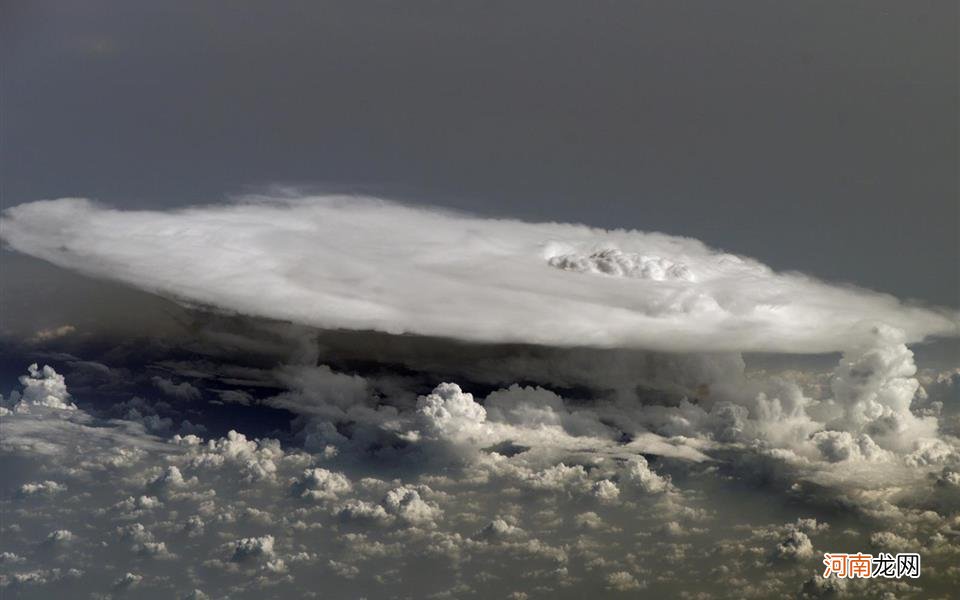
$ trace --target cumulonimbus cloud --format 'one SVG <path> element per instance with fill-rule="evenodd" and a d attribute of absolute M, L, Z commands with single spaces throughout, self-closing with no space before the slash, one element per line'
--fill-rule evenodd
<path fill-rule="evenodd" d="M 123 211 L 102 207 L 86 199 L 63 199 L 22 204 L 3 211 L 2 238 L 13 249 L 91 276 L 109 278 L 187 302 L 320 327 L 421 334 L 485 342 L 514 342 L 564 346 L 637 347 L 667 351 L 718 351 L 825 352 L 849 348 L 866 322 L 882 322 L 902 330 L 910 343 L 930 336 L 959 334 L 958 315 L 947 310 L 908 305 L 891 296 L 849 286 L 831 285 L 797 273 L 777 273 L 755 260 L 716 251 L 693 239 L 636 231 L 609 231 L 579 225 L 482 218 L 358 197 L 324 196 L 299 198 L 248 197 L 234 203 L 169 211 Z"/>

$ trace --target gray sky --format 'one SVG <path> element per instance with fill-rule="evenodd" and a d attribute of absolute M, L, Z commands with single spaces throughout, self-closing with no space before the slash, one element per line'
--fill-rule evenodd
<path fill-rule="evenodd" d="M 714 246 L 756 257 L 779 269 L 795 269 L 937 304 L 958 306 L 958 110 L 957 8 L 954 2 L 551 2 L 286 2 L 280 5 L 246 2 L 4 2 L 0 26 L 3 105 L 0 156 L 5 206 L 46 197 L 89 196 L 121 206 L 164 206 L 213 201 L 234 193 L 275 183 L 364 192 L 490 214 L 662 231 L 699 238 Z"/>

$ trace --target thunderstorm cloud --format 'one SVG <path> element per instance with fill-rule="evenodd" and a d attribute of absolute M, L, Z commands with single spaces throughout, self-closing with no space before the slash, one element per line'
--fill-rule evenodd
<path fill-rule="evenodd" d="M 958 316 L 946 310 L 908 305 L 890 296 L 848 286 L 833 285 L 796 273 L 777 273 L 755 260 L 714 250 L 693 239 L 637 231 L 597 229 L 579 225 L 478 218 L 365 198 L 327 196 L 307 198 L 249 198 L 238 203 L 162 212 L 113 210 L 81 198 L 27 203 L 3 211 L 3 239 L 11 248 L 88 275 L 109 278 L 186 302 L 320 327 L 428 335 L 484 342 L 514 342 L 564 346 L 635 347 L 668 351 L 764 351 L 797 353 L 839 351 L 861 341 L 864 324 L 883 323 L 903 331 L 907 342 L 958 333 Z"/>

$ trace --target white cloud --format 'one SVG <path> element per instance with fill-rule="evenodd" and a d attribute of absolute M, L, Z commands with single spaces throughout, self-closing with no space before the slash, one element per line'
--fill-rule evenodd
<path fill-rule="evenodd" d="M 114 581 L 114 589 L 121 590 L 129 589 L 139 585 L 143 579 L 141 575 L 129 572 Z"/>
<path fill-rule="evenodd" d="M 637 580 L 631 573 L 624 571 L 618 571 L 608 575 L 606 579 L 608 589 L 620 592 L 627 592 L 636 591 L 641 589 L 646 586 Z"/>
<path fill-rule="evenodd" d="M 865 433 L 855 437 L 846 431 L 836 431 L 828 430 L 814 433 L 811 440 L 828 462 L 839 462 L 849 460 L 879 460 L 890 456 L 881 448 Z"/>
<path fill-rule="evenodd" d="M 629 484 L 637 487 L 641 490 L 648 493 L 657 493 L 665 491 L 669 486 L 669 481 L 651 470 L 647 461 L 643 456 L 634 456 L 628 462 L 628 466 L 626 472 L 626 480 Z"/>
<path fill-rule="evenodd" d="M 227 464 L 237 467 L 241 471 L 244 481 L 268 480 L 273 479 L 277 470 L 276 460 L 284 455 L 278 441 L 269 439 L 248 440 L 245 435 L 231 430 L 226 437 L 215 440 L 209 440 L 206 445 L 200 446 L 189 443 L 195 440 L 196 436 L 174 436 L 178 443 L 186 443 L 192 452 L 189 464 L 196 468 L 217 468 Z"/>
<path fill-rule="evenodd" d="M 486 420 L 486 411 L 483 406 L 474 401 L 472 394 L 463 392 L 458 384 L 450 383 L 441 383 L 429 394 L 419 398 L 417 404 L 416 419 L 420 432 L 428 439 L 452 439 L 467 440 L 478 437 L 484 430 L 483 424 Z"/>
<path fill-rule="evenodd" d="M 922 552 L 927 565 L 922 586 L 946 583 L 954 556 L 949 535 L 957 525 L 956 478 L 949 436 L 911 446 L 909 453 L 883 450 L 883 460 L 866 461 L 856 432 L 821 429 L 822 436 L 758 438 L 766 425 L 803 414 L 821 400 L 791 398 L 774 385 L 761 403 L 749 387 L 732 419 L 693 414 L 691 407 L 663 406 L 689 422 L 685 439 L 646 432 L 631 419 L 648 408 L 633 402 L 568 400 L 545 388 L 510 386 L 478 399 L 451 383 L 418 404 L 411 392 L 392 407 L 395 420 L 424 431 L 416 450 L 447 450 L 451 443 L 471 448 L 470 460 L 455 463 L 422 461 L 418 453 L 373 455 L 366 446 L 345 444 L 340 453 L 307 453 L 294 446 L 233 432 L 217 440 L 179 434 L 164 442 L 129 420 L 98 420 L 84 411 L 43 408 L 4 416 L 3 459 L 30 467 L 15 469 L 11 489 L 32 490 L 9 500 L 18 526 L 4 528 L 0 587 L 29 586 L 35 597 L 57 597 L 62 583 L 78 596 L 121 594 L 124 577 L 145 597 L 188 597 L 200 588 L 213 597 L 305 597 L 319 589 L 334 597 L 441 594 L 507 598 L 514 590 L 531 598 L 574 597 L 600 592 L 695 597 L 703 581 L 715 582 L 735 597 L 746 596 L 761 566 L 766 575 L 762 596 L 795 596 L 820 548 L 838 548 L 850 538 L 808 517 L 810 504 L 848 513 L 837 520 L 877 547 L 901 546 Z M 365 390 L 363 403 L 378 386 L 359 377 L 351 383 L 329 368 L 316 386 L 288 383 L 306 402 L 312 390 Z M 861 454 L 830 463 L 815 442 L 838 434 Z M 358 435 L 349 402 L 334 394 L 323 398 L 327 406 L 343 405 L 343 437 Z M 530 448 L 509 456 L 480 449 L 479 443 L 512 439 Z M 776 516 L 794 510 L 790 524 L 770 523 L 771 511 L 754 509 L 776 500 Z M 725 427 L 740 430 L 728 443 L 710 438 Z M 763 488 L 741 485 L 743 476 L 768 478 Z M 663 449 L 698 449 L 704 461 Z M 44 535 L 59 530 L 75 532 L 55 534 L 59 542 L 44 542 Z M 807 482 L 817 487 L 817 495 L 803 495 Z M 733 402 L 732 389 L 713 393 Z M 83 567 L 71 575 L 57 564 Z M 44 493 L 64 485 L 70 494 Z M 303 418 L 318 414 L 314 402 Z M 829 414 L 843 417 L 839 403 Z"/>
<path fill-rule="evenodd" d="M 593 485 L 592 493 L 598 500 L 604 503 L 613 503 L 617 501 L 620 494 L 620 490 L 614 482 L 605 479 L 597 482 Z"/>
<path fill-rule="evenodd" d="M 522 428 L 531 429 L 542 427 L 560 427 L 570 435 L 582 436 L 608 437 L 611 433 L 610 428 L 599 422 L 596 411 L 590 410 L 575 411 L 568 410 L 562 398 L 552 391 L 539 387 L 523 387 L 513 383 L 509 388 L 497 390 L 488 395 L 484 402 L 484 406 L 491 421 L 502 422 Z"/>
<path fill-rule="evenodd" d="M 66 388 L 64 377 L 46 364 L 41 370 L 35 362 L 28 367 L 28 374 L 19 377 L 19 381 L 22 387 L 22 392 L 14 390 L 5 402 L 0 396 L 0 405 L 6 404 L 6 408 L 15 412 L 29 412 L 31 407 L 40 407 L 61 410 L 75 410 L 76 406 L 69 401 L 70 395 Z"/>
<path fill-rule="evenodd" d="M 46 480 L 46 481 L 26 483 L 20 486 L 18 494 L 22 497 L 38 496 L 51 496 L 65 492 L 68 487 L 55 481 Z"/>
<path fill-rule="evenodd" d="M 237 562 L 241 562 L 253 560 L 265 560 L 275 557 L 274 547 L 275 539 L 271 534 L 259 537 L 244 538 L 235 541 L 232 545 L 232 553 L 231 560 Z"/>
<path fill-rule="evenodd" d="M 693 281 L 694 277 L 686 265 L 656 256 L 648 256 L 636 253 L 626 253 L 614 247 L 595 251 L 587 255 L 576 253 L 549 255 L 548 264 L 560 269 L 588 273 L 602 274 L 610 276 L 648 279 L 656 281 L 676 280 Z"/>
<path fill-rule="evenodd" d="M 59 529 L 49 533 L 44 540 L 45 543 L 51 545 L 57 545 L 66 544 L 74 540 L 74 535 L 71 531 L 64 529 Z"/>
<path fill-rule="evenodd" d="M 194 486 L 199 482 L 196 476 L 189 479 L 184 478 L 180 469 L 175 465 L 170 465 L 153 479 L 146 488 L 150 491 L 159 494 L 171 494 L 189 487 Z"/>
<path fill-rule="evenodd" d="M 812 542 L 807 534 L 797 529 L 792 528 L 788 530 L 785 538 L 780 541 L 776 547 L 775 552 L 777 558 L 785 560 L 795 560 L 799 561 L 811 559 L 814 554 L 814 550 Z"/>
<path fill-rule="evenodd" d="M 393 517 L 387 513 L 383 506 L 362 500 L 350 500 L 340 507 L 337 513 L 340 518 L 349 521 L 353 520 L 360 521 L 366 521 L 384 524 L 390 523 Z"/>
<path fill-rule="evenodd" d="M 303 498 L 308 498 L 314 500 L 334 500 L 339 496 L 352 490 L 352 486 L 349 480 L 342 474 L 322 468 L 305 469 L 302 479 L 295 481 L 293 488 L 295 494 Z"/>
<path fill-rule="evenodd" d="M 601 517 L 596 512 L 590 511 L 578 514 L 574 518 L 574 522 L 577 528 L 585 529 L 598 530 L 604 528 L 605 525 Z"/>
<path fill-rule="evenodd" d="M 526 482 L 530 487 L 540 490 L 548 490 L 558 492 L 564 492 L 568 494 L 582 494 L 592 489 L 592 485 L 585 469 L 580 465 L 568 466 L 562 462 L 538 472 L 532 473 L 526 477 Z"/>
<path fill-rule="evenodd" d="M 859 431 L 880 425 L 901 437 L 908 428 L 913 433 L 922 425 L 910 412 L 911 403 L 920 386 L 915 376 L 917 371 L 913 358 L 913 353 L 906 347 L 903 332 L 886 325 L 874 325 L 867 328 L 862 336 L 845 351 L 835 371 L 832 386 L 835 401 L 845 410 L 842 420 L 845 429 Z"/>
<path fill-rule="evenodd" d="M 520 528 L 507 522 L 501 518 L 497 518 L 490 522 L 480 530 L 473 535 L 474 539 L 489 541 L 494 542 L 505 540 L 521 538 L 525 536 L 525 532 Z"/>
<path fill-rule="evenodd" d="M 903 331 L 908 342 L 934 335 L 958 335 L 958 315 L 906 305 L 889 296 L 846 286 L 829 285 L 799 274 L 777 274 L 759 262 L 714 251 L 696 240 L 635 231 L 604 231 L 583 226 L 477 218 L 363 198 L 325 196 L 300 199 L 249 198 L 241 203 L 164 212 L 110 210 L 80 198 L 35 202 L 5 209 L 2 221 L 3 239 L 14 249 L 87 274 L 114 279 L 185 301 L 322 327 L 416 333 L 480 341 L 589 346 L 632 346 L 671 351 L 747 351 L 823 352 L 844 349 L 861 334 L 861 322 L 884 322 Z"/>
<path fill-rule="evenodd" d="M 425 526 L 431 525 L 442 515 L 442 511 L 434 504 L 421 499 L 420 490 L 407 486 L 402 486 L 387 492 L 383 500 L 383 504 L 387 512 L 396 516 L 411 524 Z"/>

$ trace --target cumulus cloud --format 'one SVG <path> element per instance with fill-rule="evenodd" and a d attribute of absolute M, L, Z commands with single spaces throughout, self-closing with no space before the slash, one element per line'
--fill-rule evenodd
<path fill-rule="evenodd" d="M 408 391 L 378 418 L 375 414 L 391 397 L 382 382 L 334 370 L 282 367 L 284 407 L 306 406 L 296 421 L 323 421 L 341 439 L 340 452 L 299 448 L 297 436 L 278 440 L 233 431 L 207 440 L 193 433 L 161 438 L 130 419 L 99 419 L 82 408 L 65 410 L 42 406 L 4 416 L 3 459 L 11 465 L 13 497 L 0 500 L 17 517 L 0 538 L 0 586 L 15 598 L 133 594 L 147 598 L 208 597 L 306 597 L 321 586 L 330 597 L 390 597 L 400 590 L 417 597 L 579 597 L 597 592 L 694 598 L 718 586 L 737 597 L 748 597 L 763 574 L 762 596 L 787 597 L 823 589 L 803 582 L 819 568 L 817 552 L 850 544 L 849 526 L 871 547 L 924 552 L 924 591 L 948 585 L 957 515 L 954 440 L 947 436 L 920 438 L 906 450 L 884 449 L 873 459 L 863 431 L 828 429 L 847 425 L 845 406 L 865 395 L 797 399 L 781 385 L 743 385 L 739 405 L 733 388 L 715 387 L 717 418 L 707 399 L 682 405 L 667 397 L 654 416 L 642 414 L 656 405 L 622 399 L 573 400 L 545 387 L 511 385 L 478 396 L 451 382 L 418 397 Z M 764 428 L 809 412 L 815 413 L 813 434 L 762 436 Z M 807 516 L 836 510 L 846 525 L 835 529 Z M 896 369 L 865 377 L 878 390 L 888 378 L 911 377 Z M 422 452 L 458 452 L 458 461 L 423 461 Z M 702 461 L 663 448 L 697 448 Z M 404 444 L 387 453 L 378 445 L 405 438 Z M 765 477 L 764 486 L 743 486 L 741 479 Z M 842 360 L 859 365 L 861 353 L 851 352 Z M 795 520 L 777 521 L 787 511 L 799 512 Z M 520 449 L 512 452 L 503 444 L 512 439 Z M 682 425 L 684 436 L 664 433 Z"/>
<path fill-rule="evenodd" d="M 303 477 L 294 483 L 294 493 L 300 497 L 315 500 L 331 500 L 336 499 L 338 495 L 348 492 L 352 489 L 351 483 L 343 474 L 330 471 L 323 468 L 312 468 L 304 471 Z"/>
<path fill-rule="evenodd" d="M 382 505 L 362 500 L 349 500 L 339 510 L 337 514 L 342 519 L 348 521 L 364 521 L 385 524 L 391 522 L 392 516 L 388 514 Z"/>
<path fill-rule="evenodd" d="M 646 586 L 643 583 L 638 581 L 631 573 L 624 571 L 618 571 L 608 575 L 606 579 L 608 589 L 620 592 L 624 592 L 637 591 Z"/>
<path fill-rule="evenodd" d="M 483 431 L 483 424 L 486 420 L 486 409 L 474 400 L 472 394 L 463 392 L 458 384 L 450 383 L 441 383 L 429 394 L 418 399 L 417 406 L 417 423 L 420 427 L 420 433 L 430 439 L 473 439 Z"/>
<path fill-rule="evenodd" d="M 888 295 L 828 284 L 797 274 L 778 274 L 757 261 L 712 250 L 696 240 L 635 231 L 604 231 L 583 226 L 477 218 L 364 198 L 327 196 L 295 199 L 248 198 L 239 203 L 166 212 L 111 210 L 80 198 L 27 203 L 3 211 L 2 237 L 12 248 L 89 275 L 114 279 L 188 302 L 322 327 L 414 333 L 479 341 L 589 346 L 633 346 L 672 351 L 736 350 L 810 352 L 841 350 L 857 335 L 861 321 L 881 321 L 904 331 L 906 341 L 959 333 L 957 314 L 902 304 Z"/>
<path fill-rule="evenodd" d="M 26 483 L 20 486 L 19 491 L 19 497 L 42 496 L 51 496 L 65 492 L 68 488 L 64 485 L 54 481 L 46 480 L 48 481 Z"/>
<path fill-rule="evenodd" d="M 630 485 L 635 486 L 645 492 L 654 493 L 665 491 L 669 485 L 669 481 L 651 470 L 647 461 L 643 456 L 635 456 L 628 459 L 628 466 L 626 470 L 626 482 Z"/>
<path fill-rule="evenodd" d="M 231 560 L 238 562 L 253 560 L 263 560 L 271 558 L 275 555 L 274 550 L 274 545 L 275 541 L 273 535 L 267 535 L 259 537 L 240 539 L 232 543 L 232 553 Z"/>
<path fill-rule="evenodd" d="M 73 541 L 75 537 L 71 531 L 64 529 L 59 529 L 49 533 L 44 540 L 44 543 L 50 546 L 67 544 Z"/>
<path fill-rule="evenodd" d="M 883 450 L 866 434 L 861 434 L 856 438 L 847 431 L 834 431 L 829 430 L 816 432 L 811 439 L 827 461 L 836 462 L 851 460 L 877 460 L 886 456 Z"/>
<path fill-rule="evenodd" d="M 499 541 L 507 539 L 523 537 L 525 533 L 522 529 L 505 521 L 503 518 L 496 518 L 472 536 L 476 539 L 480 539 L 490 541 Z"/>
<path fill-rule="evenodd" d="M 913 434 L 923 424 L 911 414 L 910 408 L 912 401 L 920 386 L 919 381 L 914 377 L 917 371 L 913 358 L 913 353 L 905 346 L 903 332 L 887 325 L 880 324 L 869 327 L 867 331 L 852 348 L 846 350 L 834 373 L 832 388 L 836 400 L 844 409 L 843 421 L 846 428 L 858 430 L 873 429 L 891 429 L 898 435 L 909 429 Z"/>
<path fill-rule="evenodd" d="M 387 512 L 398 517 L 411 524 L 428 526 L 433 524 L 434 520 L 442 516 L 442 511 L 434 504 L 423 500 L 420 494 L 421 490 L 408 486 L 402 486 L 387 492 L 383 500 L 383 504 Z"/>
<path fill-rule="evenodd" d="M 781 559 L 786 560 L 806 560 L 812 558 L 814 554 L 814 549 L 811 541 L 807 534 L 797 529 L 791 528 L 784 539 L 776 546 L 776 556 Z"/>
<path fill-rule="evenodd" d="M 231 429 L 226 438 L 215 440 L 209 440 L 206 445 L 198 445 L 199 439 L 192 435 L 183 436 L 177 435 L 173 438 L 176 443 L 184 445 L 192 450 L 196 448 L 189 463 L 195 467 L 208 467 L 217 468 L 227 464 L 237 467 L 245 481 L 272 480 L 277 470 L 276 460 L 284 455 L 278 441 L 269 439 L 257 440 L 250 440 L 244 435 Z"/>
<path fill-rule="evenodd" d="M 115 580 L 113 587 L 118 590 L 126 590 L 138 586 L 144 578 L 141 575 L 129 572 L 128 572 Z"/>
<path fill-rule="evenodd" d="M 62 410 L 76 410 L 76 406 L 69 401 L 70 396 L 67 390 L 64 377 L 56 372 L 52 367 L 44 365 L 42 371 L 36 363 L 29 365 L 27 374 L 19 377 L 19 381 L 23 391 L 13 390 L 6 400 L 0 397 L 0 411 L 30 412 L 31 407 L 38 407 Z"/>

